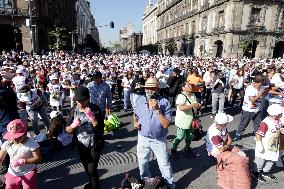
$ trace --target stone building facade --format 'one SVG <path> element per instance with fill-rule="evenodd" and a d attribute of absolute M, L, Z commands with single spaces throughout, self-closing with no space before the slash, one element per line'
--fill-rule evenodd
<path fill-rule="evenodd" d="M 158 0 L 157 14 L 158 24 L 158 40 L 162 45 L 163 49 L 163 53 L 166 53 L 165 46 L 166 42 L 172 38 L 176 41 L 178 49 L 177 53 L 185 55 L 226 57 L 239 58 L 244 56 L 251 57 L 283 57 L 284 49 L 284 0 L 194 0 Z"/>
<path fill-rule="evenodd" d="M 156 44 L 157 42 L 157 4 L 153 4 L 151 0 L 149 0 L 149 2 L 145 9 L 143 17 L 143 40 L 142 45 Z"/>
<path fill-rule="evenodd" d="M 63 27 L 67 29 L 66 33 L 73 32 L 76 28 L 76 19 L 75 4 L 76 0 L 46 0 L 42 1 L 36 0 L 0 0 L 0 38 L 1 42 L 0 46 L 0 50 L 7 49 L 15 49 L 24 50 L 30 53 L 33 45 L 35 51 L 46 50 L 48 49 L 49 40 L 48 33 L 51 30 L 56 26 Z M 29 12 L 29 5 L 30 3 L 31 12 Z M 32 21 L 28 21 L 31 15 Z M 71 34 L 70 37 L 70 44 L 71 42 Z"/>
<path fill-rule="evenodd" d="M 127 40 L 127 52 L 132 53 L 137 53 L 139 51 L 139 47 L 143 46 L 142 45 L 143 35 L 142 33 L 134 33 L 128 37 Z"/>

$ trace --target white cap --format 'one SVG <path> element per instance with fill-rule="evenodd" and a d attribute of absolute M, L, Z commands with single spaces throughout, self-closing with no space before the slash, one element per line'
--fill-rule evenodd
<path fill-rule="evenodd" d="M 273 104 L 269 106 L 267 110 L 267 111 L 270 116 L 274 116 L 279 115 L 283 113 L 283 111 L 282 107 L 278 104 Z"/>
<path fill-rule="evenodd" d="M 16 71 L 17 74 L 24 74 L 25 72 L 26 71 L 22 68 L 18 68 Z"/>
<path fill-rule="evenodd" d="M 215 123 L 217 124 L 221 124 L 219 125 L 225 124 L 232 121 L 233 119 L 234 118 L 230 115 L 228 115 L 224 113 L 218 113 L 215 117 Z"/>
<path fill-rule="evenodd" d="M 58 111 L 53 111 L 50 113 L 50 117 L 51 119 L 58 116 L 59 115 L 60 115 L 62 114 Z"/>
<path fill-rule="evenodd" d="M 51 80 L 58 79 L 58 78 L 57 74 L 53 74 L 48 78 Z"/>

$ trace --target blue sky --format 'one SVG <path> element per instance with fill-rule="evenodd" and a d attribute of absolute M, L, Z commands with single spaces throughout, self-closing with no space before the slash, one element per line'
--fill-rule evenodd
<path fill-rule="evenodd" d="M 103 46 L 110 46 L 109 41 L 113 42 L 118 41 L 119 31 L 120 29 L 130 23 L 134 23 L 136 32 L 142 31 L 142 18 L 145 8 L 148 3 L 148 0 L 90 0 L 91 4 L 91 11 L 95 18 L 97 26 L 109 24 L 112 19 L 116 28 L 112 29 L 109 27 L 98 27 L 99 31 L 101 42 Z M 152 0 L 153 3 L 156 0 Z"/>

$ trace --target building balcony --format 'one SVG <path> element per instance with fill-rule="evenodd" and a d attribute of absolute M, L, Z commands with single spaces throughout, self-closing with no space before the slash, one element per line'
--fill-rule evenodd
<path fill-rule="evenodd" d="M 259 32 L 266 32 L 267 31 L 266 26 L 258 24 L 250 24 L 249 25 L 248 24 L 246 28 L 248 31 Z"/>
<path fill-rule="evenodd" d="M 205 37 L 206 35 L 206 29 L 204 29 L 198 32 L 198 33 L 201 37 Z"/>
<path fill-rule="evenodd" d="M 225 31 L 225 26 L 222 26 L 214 28 L 213 27 L 212 32 L 213 34 L 217 34 L 221 33 Z"/>
<path fill-rule="evenodd" d="M 210 6 L 208 2 L 205 3 L 205 4 L 200 7 L 200 11 L 203 11 L 209 9 Z"/>

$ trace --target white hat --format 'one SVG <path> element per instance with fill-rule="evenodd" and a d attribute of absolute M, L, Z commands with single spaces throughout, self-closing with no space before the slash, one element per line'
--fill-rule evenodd
<path fill-rule="evenodd" d="M 60 115 L 62 114 L 58 111 L 53 111 L 50 113 L 50 117 L 51 119 L 58 116 L 59 115 Z"/>
<path fill-rule="evenodd" d="M 282 107 L 278 104 L 273 104 L 269 106 L 267 110 L 268 114 L 271 116 L 279 115 L 283 113 L 283 111 Z"/>
<path fill-rule="evenodd" d="M 48 78 L 51 80 L 58 79 L 58 75 L 57 74 L 53 74 Z"/>
<path fill-rule="evenodd" d="M 225 124 L 232 121 L 233 119 L 234 118 L 230 115 L 228 115 L 224 113 L 218 113 L 215 117 L 215 123 L 217 124 L 221 124 L 219 125 Z"/>
<path fill-rule="evenodd" d="M 17 74 L 24 74 L 25 72 L 26 71 L 22 68 L 18 68 L 16 71 Z"/>

